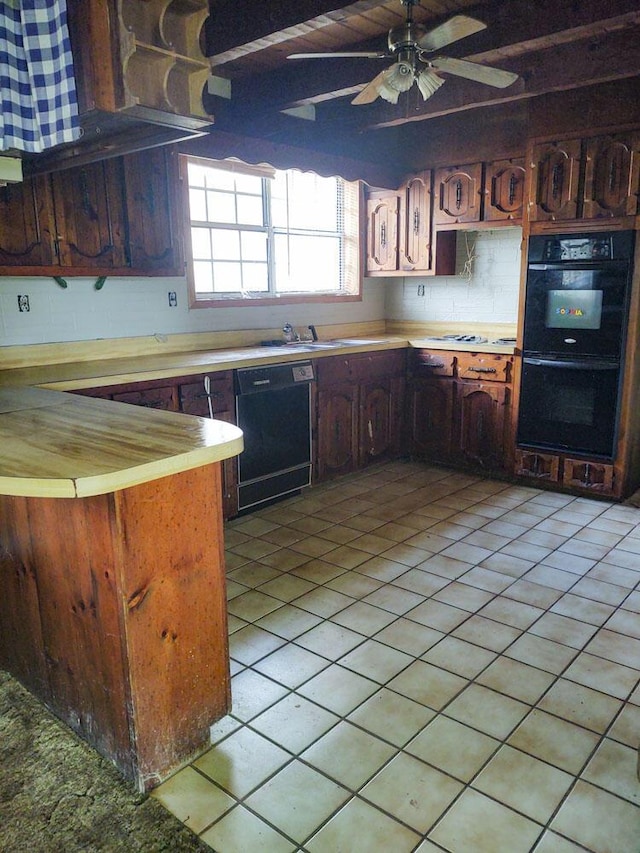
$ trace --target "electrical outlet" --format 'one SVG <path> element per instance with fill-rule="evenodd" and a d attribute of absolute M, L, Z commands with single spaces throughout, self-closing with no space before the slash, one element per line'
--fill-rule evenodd
<path fill-rule="evenodd" d="M 24 312 L 30 312 L 30 303 L 28 295 L 19 295 L 17 296 L 19 312 L 23 313 Z"/>
<path fill-rule="evenodd" d="M 168 302 L 170 307 L 177 307 L 177 292 L 175 291 L 169 291 L 168 294 Z"/>

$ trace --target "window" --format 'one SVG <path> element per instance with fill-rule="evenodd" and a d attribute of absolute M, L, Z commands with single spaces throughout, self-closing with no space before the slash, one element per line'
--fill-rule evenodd
<path fill-rule="evenodd" d="M 321 177 L 312 173 L 250 166 L 236 161 L 219 161 L 183 156 L 181 170 L 187 197 L 189 215 L 187 247 L 189 286 L 192 306 L 208 307 L 214 304 L 254 304 L 261 301 L 353 300 L 361 298 L 360 239 L 360 186 L 335 177 Z"/>

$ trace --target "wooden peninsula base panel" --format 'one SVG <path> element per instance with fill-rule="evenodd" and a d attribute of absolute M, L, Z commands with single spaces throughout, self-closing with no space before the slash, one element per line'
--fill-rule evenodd
<path fill-rule="evenodd" d="M 7 669 L 73 729 L 145 791 L 209 743 L 209 725 L 229 711 L 230 695 L 221 507 L 220 462 L 108 494 L 72 499 L 3 496 L 0 500 L 1 598 L 0 666 Z"/>
<path fill-rule="evenodd" d="M 225 422 L 35 388 L 0 389 L 0 664 L 143 791 L 149 790 L 209 745 L 209 727 L 231 709 L 221 484 L 223 461 L 243 451 L 242 431 Z"/>

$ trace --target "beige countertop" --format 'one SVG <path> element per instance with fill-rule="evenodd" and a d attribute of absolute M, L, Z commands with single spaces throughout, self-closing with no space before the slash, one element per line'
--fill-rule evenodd
<path fill-rule="evenodd" d="M 471 344 L 423 336 L 412 338 L 396 335 L 381 335 L 374 338 L 353 338 L 313 345 L 304 343 L 277 347 L 259 346 L 188 352 L 175 352 L 49 364 L 0 370 L 0 387 L 20 387 L 35 386 L 63 391 L 75 390 L 144 381 L 276 363 L 409 347 L 472 352 L 489 352 L 513 354 L 515 347 L 495 344 L 490 340 L 485 344 Z"/>
<path fill-rule="evenodd" d="M 239 454 L 243 448 L 242 430 L 225 422 L 165 411 L 152 410 L 120 403 L 37 388 L 0 388 L 0 494 L 34 497 L 76 498 L 108 493 L 205 465 Z"/>

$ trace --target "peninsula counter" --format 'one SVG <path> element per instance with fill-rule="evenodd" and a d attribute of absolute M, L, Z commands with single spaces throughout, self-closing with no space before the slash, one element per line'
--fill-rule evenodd
<path fill-rule="evenodd" d="M 209 744 L 209 726 L 230 710 L 230 688 L 220 480 L 220 462 L 243 451 L 242 432 L 227 423 L 32 387 L 0 390 L 0 663 L 69 726 L 118 767 L 142 791 L 152 787 Z"/>

